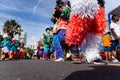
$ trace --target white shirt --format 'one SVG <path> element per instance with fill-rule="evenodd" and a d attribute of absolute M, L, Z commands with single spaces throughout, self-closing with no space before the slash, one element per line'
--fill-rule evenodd
<path fill-rule="evenodd" d="M 116 23 L 112 22 L 110 25 L 110 29 L 114 29 L 114 30 L 118 37 L 120 37 L 120 26 Z M 115 39 L 115 35 L 114 37 L 113 33 L 111 33 L 111 36 L 114 41 Z"/>

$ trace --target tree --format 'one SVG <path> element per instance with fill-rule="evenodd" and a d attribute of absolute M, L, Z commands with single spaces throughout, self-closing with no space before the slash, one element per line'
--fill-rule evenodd
<path fill-rule="evenodd" d="M 3 40 L 3 37 L 4 36 L 0 35 L 0 45 Z"/>
<path fill-rule="evenodd" d="M 4 33 L 8 33 L 8 34 L 12 39 L 13 37 L 13 35 L 16 34 L 21 34 L 22 29 L 21 31 L 21 25 L 19 24 L 14 20 L 9 20 L 5 22 L 3 27 L 3 31 Z"/>

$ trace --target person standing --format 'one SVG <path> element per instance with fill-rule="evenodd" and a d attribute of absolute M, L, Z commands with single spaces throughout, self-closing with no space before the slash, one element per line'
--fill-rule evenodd
<path fill-rule="evenodd" d="M 19 43 L 14 37 L 12 40 L 10 52 L 9 54 L 10 54 L 9 58 L 11 59 L 15 58 L 13 59 L 18 59 L 19 56 L 18 51 Z"/>
<path fill-rule="evenodd" d="M 5 60 L 6 58 L 7 56 L 8 58 L 8 54 L 11 48 L 10 44 L 11 46 L 11 41 L 9 39 L 8 34 L 4 34 L 3 36 L 4 40 L 2 41 L 0 45 L 1 45 L 2 49 L 1 57 L 2 56 L 3 56 L 2 59 Z"/>
<path fill-rule="evenodd" d="M 56 20 L 55 25 L 53 31 L 53 42 L 56 53 L 57 59 L 54 61 L 59 62 L 63 62 L 64 60 L 64 54 L 63 47 L 65 49 L 67 46 L 65 42 L 65 38 L 67 27 L 70 14 L 70 5 L 69 1 L 66 5 L 63 1 L 62 3 L 62 0 L 56 0 L 56 5 L 57 3 L 56 7 L 57 5 L 57 10 L 54 12 L 59 11 L 60 14 L 59 17 L 53 16 L 57 18 L 55 18 Z M 53 15 L 57 14 L 58 13 L 54 13 Z"/>
<path fill-rule="evenodd" d="M 50 58 L 50 56 L 54 51 L 52 43 L 52 35 L 50 33 L 50 28 L 46 28 L 45 32 L 46 30 L 46 34 L 43 36 L 43 40 L 44 52 L 44 57 L 42 58 L 47 58 L 45 59 Z"/>
<path fill-rule="evenodd" d="M 107 33 L 103 35 L 102 42 L 103 40 L 104 51 L 106 56 L 106 60 L 109 61 L 111 61 L 112 57 L 111 59 L 111 39 L 112 41 L 110 34 L 110 32 L 107 32 Z"/>
<path fill-rule="evenodd" d="M 119 16 L 115 15 L 113 15 L 112 18 L 112 23 L 110 25 L 111 32 L 112 40 L 112 54 L 114 58 L 114 62 L 118 61 L 117 60 L 116 58 L 117 56 L 117 51 L 115 51 L 119 48 L 117 47 L 120 43 L 119 44 L 120 36 L 120 27 L 117 22 L 119 21 Z"/>

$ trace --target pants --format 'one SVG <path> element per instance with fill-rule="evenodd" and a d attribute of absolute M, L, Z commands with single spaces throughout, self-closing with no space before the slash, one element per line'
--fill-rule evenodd
<path fill-rule="evenodd" d="M 42 49 L 38 51 L 38 58 L 42 57 L 43 58 L 47 59 L 48 57 L 48 55 L 44 53 L 44 50 Z"/>
<path fill-rule="evenodd" d="M 45 48 L 44 46 L 44 53 L 48 54 L 54 52 L 54 49 L 52 48 Z"/>
<path fill-rule="evenodd" d="M 44 52 L 46 56 L 47 55 L 50 60 L 50 56 L 54 51 L 54 49 L 52 48 L 44 48 Z"/>
<path fill-rule="evenodd" d="M 116 51 L 117 50 L 117 46 L 119 43 L 119 41 L 117 40 L 113 40 L 112 43 L 111 47 L 112 51 Z"/>
<path fill-rule="evenodd" d="M 54 47 L 56 52 L 57 58 L 64 58 L 64 54 L 61 44 L 61 40 L 62 42 L 65 38 L 65 36 L 66 30 L 62 29 L 58 31 L 58 33 L 53 35 L 53 41 Z"/>

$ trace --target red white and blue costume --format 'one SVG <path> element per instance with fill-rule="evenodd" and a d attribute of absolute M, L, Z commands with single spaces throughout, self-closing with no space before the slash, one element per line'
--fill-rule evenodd
<path fill-rule="evenodd" d="M 69 0 L 71 4 L 71 10 L 70 21 L 69 21 L 66 33 L 66 43 L 69 45 L 81 45 L 84 40 L 86 40 L 85 56 L 87 61 L 89 62 L 87 63 L 90 63 L 95 60 L 99 58 L 100 60 L 101 58 L 99 54 L 99 48 L 101 37 L 106 27 L 107 22 L 106 21 L 105 16 L 104 1 L 102 0 Z"/>

